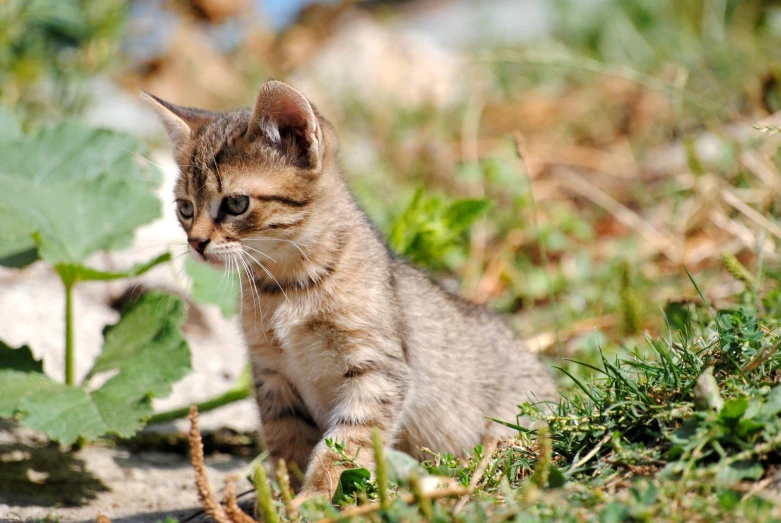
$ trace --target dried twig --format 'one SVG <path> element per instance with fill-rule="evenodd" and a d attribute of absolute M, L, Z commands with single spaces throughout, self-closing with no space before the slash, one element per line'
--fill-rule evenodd
<path fill-rule="evenodd" d="M 618 320 L 618 315 L 613 314 L 609 314 L 598 317 L 586 319 L 574 322 L 568 327 L 561 330 L 558 334 L 559 340 L 563 342 L 587 332 L 593 331 L 597 329 L 609 328 L 615 325 Z M 550 331 L 546 331 L 529 338 L 523 340 L 529 350 L 536 353 L 543 352 L 555 344 L 556 340 L 556 333 Z"/>
<path fill-rule="evenodd" d="M 102 513 L 98 513 L 96 517 L 96 523 L 112 523 L 110 519 Z"/>
<path fill-rule="evenodd" d="M 771 240 L 766 238 L 760 242 L 749 228 L 741 222 L 730 218 L 720 210 L 712 209 L 708 216 L 715 226 L 728 232 L 738 239 L 744 247 L 753 251 L 759 242 L 765 254 L 770 259 L 777 260 L 779 257 L 774 244 Z M 723 245 L 716 243 L 708 254 L 709 256 L 724 251 Z M 701 260 L 694 260 L 695 263 Z"/>
<path fill-rule="evenodd" d="M 191 427 L 189 433 L 189 439 L 191 454 L 191 462 L 195 475 L 195 483 L 199 496 L 203 510 L 218 523 L 233 523 L 217 500 L 209 484 L 205 468 L 203 444 L 198 425 L 198 411 L 196 405 L 191 405 L 189 416 Z"/>
<path fill-rule="evenodd" d="M 316 521 L 316 523 L 334 523 L 345 518 L 366 515 L 382 510 L 380 503 L 372 503 L 372 504 L 352 506 L 342 511 L 338 516 L 325 518 Z M 426 500 L 433 500 L 453 496 L 461 496 L 469 492 L 468 488 L 456 485 L 425 494 Z M 406 503 L 410 503 L 414 502 L 415 498 L 414 494 L 403 493 L 397 496 Z"/>
<path fill-rule="evenodd" d="M 258 523 L 255 519 L 246 514 L 239 506 L 237 500 L 235 482 L 232 478 L 226 480 L 223 498 L 226 512 L 230 519 L 235 523 Z"/>
<path fill-rule="evenodd" d="M 634 230 L 651 244 L 657 250 L 663 254 L 670 260 L 676 264 L 681 261 L 681 251 L 666 235 L 659 231 L 636 213 L 625 206 L 577 174 L 569 170 L 561 169 L 556 171 L 562 182 L 561 187 L 586 198 L 610 213 L 622 224 Z"/>
<path fill-rule="evenodd" d="M 475 489 L 481 480 L 487 468 L 498 443 L 498 438 L 487 432 L 482 441 L 484 453 L 480 461 L 476 467 L 468 486 L 468 493 L 464 495 L 459 499 L 454 508 L 453 514 L 457 514 L 464 508 Z"/>
<path fill-rule="evenodd" d="M 760 213 L 745 203 L 729 189 L 723 188 L 720 192 L 722 200 L 754 222 L 762 228 L 781 240 L 781 227 L 770 221 Z"/>

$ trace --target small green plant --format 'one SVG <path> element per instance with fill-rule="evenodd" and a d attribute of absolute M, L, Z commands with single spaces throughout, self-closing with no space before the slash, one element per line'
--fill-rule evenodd
<path fill-rule="evenodd" d="M 389 241 L 392 248 L 398 253 L 415 263 L 419 263 L 434 269 L 453 269 L 464 256 L 464 245 L 463 238 L 471 226 L 490 206 L 490 201 L 479 199 L 463 199 L 449 201 L 437 196 L 425 196 L 422 186 L 416 192 L 405 211 L 395 219 L 390 228 Z"/>
<path fill-rule="evenodd" d="M 137 276 L 171 259 L 167 253 L 125 270 L 106 272 L 86 265 L 86 260 L 95 253 L 129 246 L 135 228 L 160 216 L 160 203 L 154 192 L 159 183 L 159 174 L 139 159 L 140 146 L 135 139 L 120 133 L 92 129 L 75 122 L 66 122 L 24 136 L 17 121 L 7 110 L 0 111 L 0 183 L 4 188 L 0 197 L 0 264 L 19 268 L 39 258 L 52 266 L 63 283 L 65 328 L 65 383 L 59 383 L 44 375 L 42 362 L 35 360 L 29 347 L 13 349 L 0 341 L 0 417 L 17 417 L 23 424 L 46 433 L 53 439 L 69 445 L 81 438 L 92 439 L 109 433 L 128 438 L 140 429 L 152 414 L 151 398 L 168 396 L 173 384 L 190 371 L 190 351 L 179 327 L 184 319 L 184 302 L 179 298 L 161 293 L 149 293 L 123 311 L 119 322 L 104 329 L 104 349 L 82 382 L 77 384 L 74 333 L 73 288 L 81 282 L 113 280 Z M 97 389 L 94 380 L 104 373 L 116 374 Z"/>
<path fill-rule="evenodd" d="M 0 103 L 14 107 L 29 121 L 43 121 L 50 117 L 77 114 L 85 106 L 88 76 L 111 69 L 118 64 L 117 51 L 128 5 L 124 0 L 6 0 L 0 6 L 0 83 L 3 87 L 0 97 Z"/>

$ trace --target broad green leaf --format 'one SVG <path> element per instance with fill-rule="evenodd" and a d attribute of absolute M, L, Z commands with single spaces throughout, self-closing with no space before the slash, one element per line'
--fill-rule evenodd
<path fill-rule="evenodd" d="M 149 167 L 138 153 L 139 143 L 128 135 L 102 130 L 91 129 L 75 122 L 68 122 L 45 129 L 34 135 L 0 141 L 0 180 L 3 190 L 0 194 L 0 260 L 19 261 L 14 256 L 37 247 L 41 256 L 53 264 L 79 264 L 96 251 L 119 248 L 130 244 L 134 228 L 160 216 L 160 204 L 154 192 L 160 180 L 159 173 Z"/>
<path fill-rule="evenodd" d="M 20 124 L 16 116 L 12 113 L 10 109 L 4 106 L 0 106 L 0 142 L 12 141 L 21 138 L 22 134 Z"/>
<path fill-rule="evenodd" d="M 64 282 L 91 281 L 107 281 L 117 279 L 136 277 L 145 273 L 157 265 L 170 261 L 171 257 L 170 253 L 164 253 L 148 262 L 136 264 L 124 271 L 112 272 L 101 271 L 80 265 L 72 264 L 60 264 L 55 267 Z"/>
<path fill-rule="evenodd" d="M 25 239 L 19 243 L 7 242 L 5 246 L 10 254 L 6 256 L 0 253 L 0 266 L 15 268 L 23 268 L 37 260 L 38 258 L 37 250 L 34 245 L 34 242 L 29 242 Z M 27 249 L 28 243 L 32 245 Z"/>
<path fill-rule="evenodd" d="M 12 208 L 2 205 L 3 198 L 0 194 L 0 264 L 12 267 L 19 267 L 27 265 L 24 258 L 33 258 L 30 262 L 37 259 L 37 250 L 33 237 L 35 226 L 30 216 L 18 213 Z"/>
<path fill-rule="evenodd" d="M 44 128 L 36 134 L 7 141 L 0 141 L 0 173 L 24 179 L 36 185 L 97 179 L 107 173 L 117 178 L 128 178 L 151 187 L 159 185 L 160 177 L 156 170 L 148 168 L 147 162 L 138 156 L 140 148 L 138 140 L 127 134 L 88 127 L 76 121 L 68 121 L 53 127 Z"/>
<path fill-rule="evenodd" d="M 2 368 L 0 371 L 0 417 L 12 417 L 20 411 L 22 403 L 26 398 L 43 391 L 44 392 L 57 389 L 60 385 L 38 372 L 29 372 Z"/>
<path fill-rule="evenodd" d="M 179 329 L 184 317 L 184 303 L 179 297 L 158 293 L 149 293 L 123 311 L 120 321 L 104 330 L 105 345 L 89 376 L 105 371 L 118 371 L 102 387 L 93 391 L 56 382 L 42 374 L 27 348 L 15 349 L 23 352 L 10 358 L 0 358 L 0 417 L 17 417 L 26 426 L 44 432 L 51 438 L 65 444 L 73 443 L 80 437 L 91 439 L 110 433 L 127 438 L 142 428 L 145 420 L 152 414 L 151 398 L 168 396 L 174 382 L 182 378 L 190 369 L 190 352 Z M 3 345 L 0 349 L 0 356 L 8 356 L 10 349 Z"/>
<path fill-rule="evenodd" d="M 185 317 L 184 302 L 171 294 L 149 293 L 123 311 L 122 320 L 104 331 L 104 348 L 89 374 L 90 377 L 99 372 L 119 370 L 118 374 L 92 394 L 100 414 L 116 434 L 126 438 L 144 427 L 144 420 L 153 414 L 148 396 L 164 397 L 170 394 L 172 385 L 187 374 L 191 369 L 189 348 L 179 329 Z"/>
<path fill-rule="evenodd" d="M 134 229 L 160 216 L 160 201 L 148 188 L 131 181 L 103 175 L 93 180 L 59 184 L 49 184 L 37 187 L 26 180 L 16 180 L 0 175 L 0 182 L 6 189 L 0 196 L 0 205 L 16 209 L 18 213 L 35 212 L 36 230 L 33 234 L 41 257 L 53 265 L 64 264 L 79 264 L 94 252 L 125 247 L 131 243 Z M 29 209 L 30 203 L 25 195 L 36 194 L 35 209 Z"/>
<path fill-rule="evenodd" d="M 27 372 L 43 373 L 43 366 L 42 361 L 35 359 L 32 352 L 27 345 L 14 349 L 5 344 L 4 342 L 0 341 L 0 370 L 11 370 Z"/>
<path fill-rule="evenodd" d="M 354 469 L 348 469 L 343 471 L 340 476 L 336 491 L 332 499 L 333 504 L 339 504 L 350 500 L 352 495 L 358 492 L 366 489 L 366 482 L 371 478 L 371 474 L 369 470 L 364 468 L 356 468 Z"/>
<path fill-rule="evenodd" d="M 33 429 L 44 432 L 52 439 L 67 444 L 74 443 L 80 436 L 95 438 L 108 432 L 108 428 L 99 416 L 88 392 L 82 388 L 72 387 L 56 382 L 37 372 L 24 372 L 12 370 L 0 370 L 0 417 L 18 416 L 23 424 Z"/>
<path fill-rule="evenodd" d="M 239 286 L 238 275 L 232 271 L 226 272 L 217 270 L 207 265 L 188 258 L 185 263 L 185 269 L 192 282 L 190 294 L 191 298 L 198 303 L 218 306 L 225 317 L 230 317 L 236 313 L 239 302 Z"/>
<path fill-rule="evenodd" d="M 55 386 L 36 387 L 35 392 L 29 395 L 21 402 L 19 410 L 22 414 L 22 423 L 29 428 L 46 433 L 50 438 L 65 444 L 73 444 L 80 436 L 91 440 L 110 432 L 114 432 L 101 416 L 89 392 L 82 388 L 69 386 L 60 383 L 50 382 Z"/>

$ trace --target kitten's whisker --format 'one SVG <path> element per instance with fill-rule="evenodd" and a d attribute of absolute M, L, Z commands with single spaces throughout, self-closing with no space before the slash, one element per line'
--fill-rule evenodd
<path fill-rule="evenodd" d="M 237 270 L 239 273 L 239 278 L 238 278 L 240 289 L 240 315 L 241 323 L 243 323 L 243 309 L 244 297 L 242 280 L 240 270 L 238 264 L 238 262 L 236 262 L 236 266 Z M 235 259 L 234 255 L 231 256 Z"/>
<path fill-rule="evenodd" d="M 257 287 L 255 280 L 254 275 L 246 262 L 242 258 L 242 263 L 244 264 L 246 273 L 252 287 L 251 293 L 254 292 L 253 296 L 253 308 L 255 305 L 255 296 L 257 296 L 257 309 L 255 309 L 256 313 L 259 309 L 260 315 L 260 324 L 267 342 L 266 332 L 263 320 L 263 315 L 261 299 Z M 257 323 L 255 323 L 255 333 L 257 337 Z M 247 254 L 242 251 L 239 252 L 243 255 Z"/>
<path fill-rule="evenodd" d="M 241 251 L 250 258 L 261 267 L 261 268 L 269 277 L 273 279 L 288 302 L 290 302 L 290 300 L 286 293 L 284 289 L 278 281 L 270 271 L 258 260 L 248 253 L 244 251 Z"/>
<path fill-rule="evenodd" d="M 276 260 L 263 252 L 246 245 L 242 245 L 242 248 L 246 248 L 258 253 L 259 254 L 266 257 L 267 258 L 276 264 Z"/>
<path fill-rule="evenodd" d="M 159 182 L 160 180 L 156 178 L 150 177 L 142 177 L 138 176 L 124 175 L 114 174 L 113 176 L 117 178 L 121 178 L 134 180 L 138 180 L 148 182 Z"/>
<path fill-rule="evenodd" d="M 144 160 L 153 165 L 157 167 L 162 171 L 164 171 L 164 168 L 160 165 L 147 158 L 142 155 L 130 150 L 123 147 L 118 147 L 118 148 L 130 153 L 139 158 Z"/>
<path fill-rule="evenodd" d="M 275 238 L 263 236 L 256 236 L 251 238 L 247 238 L 244 240 L 271 241 L 278 241 L 287 242 L 292 244 L 296 246 L 303 246 L 309 248 L 312 246 L 303 242 L 299 242 L 292 240 L 284 238 Z"/>
<path fill-rule="evenodd" d="M 221 294 L 220 295 L 219 300 L 222 300 L 224 294 L 227 289 L 227 283 L 226 279 L 225 279 L 228 274 L 229 269 L 230 265 L 225 265 L 223 274 L 219 284 L 218 283 L 218 288 L 222 288 Z M 230 262 L 230 258 L 229 257 L 228 262 Z M 225 284 L 223 288 L 223 283 Z"/>
<path fill-rule="evenodd" d="M 307 261 L 311 261 L 308 254 L 298 245 L 303 245 L 304 247 L 309 248 L 309 246 L 305 244 L 300 244 L 292 240 L 275 238 L 258 237 L 244 239 L 243 241 L 279 241 L 291 243 L 295 247 L 299 250 L 300 253 L 304 256 Z"/>

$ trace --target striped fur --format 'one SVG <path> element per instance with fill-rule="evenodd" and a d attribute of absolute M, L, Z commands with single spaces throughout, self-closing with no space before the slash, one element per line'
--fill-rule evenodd
<path fill-rule="evenodd" d="M 212 265 L 242 270 L 242 325 L 250 352 L 265 443 L 274 459 L 284 458 L 306 470 L 305 490 L 333 493 L 340 471 L 336 457 L 325 447 L 325 437 L 344 442 L 361 464 L 371 467 L 371 431 L 379 430 L 387 443 L 421 458 L 421 447 L 457 453 L 477 445 L 487 430 L 501 432 L 500 424 L 487 425 L 486 417 L 515 421 L 518 403 L 532 399 L 552 399 L 556 392 L 545 367 L 516 340 L 510 330 L 494 315 L 443 290 L 418 270 L 393 255 L 353 199 L 337 168 L 337 141 L 332 128 L 297 90 L 280 82 L 267 82 L 261 89 L 254 109 L 219 114 L 177 107 L 150 96 L 172 136 L 181 173 L 175 196 L 194 204 L 193 218 L 179 217 L 191 240 L 209 241 L 201 258 Z M 222 197 L 250 195 L 249 211 L 237 217 L 220 212 Z"/>

